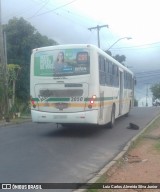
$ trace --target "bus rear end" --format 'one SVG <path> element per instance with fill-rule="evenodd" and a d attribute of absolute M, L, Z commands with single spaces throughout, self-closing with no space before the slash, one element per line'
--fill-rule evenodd
<path fill-rule="evenodd" d="M 34 49 L 31 58 L 31 83 L 30 87 L 31 99 L 31 110 L 32 118 L 33 122 L 43 122 L 66 123 L 97 123 L 97 110 L 95 105 L 94 107 L 94 97 L 90 96 L 89 92 L 90 86 L 90 81 L 93 81 L 90 74 L 90 49 L 86 46 L 53 46 L 44 48 Z"/>

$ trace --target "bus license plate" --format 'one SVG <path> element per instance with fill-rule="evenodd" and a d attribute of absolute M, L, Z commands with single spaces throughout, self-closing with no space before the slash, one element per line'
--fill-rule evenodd
<path fill-rule="evenodd" d="M 66 119 L 68 117 L 65 115 L 56 115 L 55 114 L 54 119 Z"/>
<path fill-rule="evenodd" d="M 64 110 L 62 109 L 68 108 L 68 103 L 56 103 L 56 108 L 60 110 Z"/>

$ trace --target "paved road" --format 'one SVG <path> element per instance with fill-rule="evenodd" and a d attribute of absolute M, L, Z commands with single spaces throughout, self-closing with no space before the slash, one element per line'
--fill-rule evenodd
<path fill-rule="evenodd" d="M 66 182 L 85 182 L 94 176 L 100 169 L 104 167 L 106 163 L 113 159 L 118 152 L 124 147 L 127 142 L 141 130 L 155 117 L 160 113 L 160 107 L 149 107 L 147 108 L 133 108 L 129 117 L 122 117 L 116 120 L 115 126 L 113 129 L 92 127 L 72 127 L 68 128 L 60 127 L 59 128 L 54 124 L 49 123 L 45 124 L 28 123 L 13 125 L 5 127 L 0 127 L 0 183 L 21 182 L 47 183 Z M 126 128 L 129 124 L 130 121 L 140 126 L 140 130 L 131 130 Z M 68 192 L 72 190 L 64 190 Z"/>

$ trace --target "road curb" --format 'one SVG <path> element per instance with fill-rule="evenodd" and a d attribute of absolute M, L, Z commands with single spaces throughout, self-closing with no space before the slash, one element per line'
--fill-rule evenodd
<path fill-rule="evenodd" d="M 117 161 L 124 156 L 130 147 L 137 139 L 140 135 L 142 135 L 151 124 L 160 117 L 160 114 L 154 118 L 151 122 L 148 123 L 150 124 L 145 125 L 147 126 L 143 128 L 142 131 L 141 131 L 128 142 L 122 150 L 121 152 L 116 155 L 116 157 L 114 157 L 114 159 L 110 161 L 106 166 L 105 164 L 105 167 L 100 170 L 94 177 L 87 182 L 87 184 L 98 182 L 96 181 L 101 178 L 104 173 L 106 173 L 111 167 L 117 163 Z M 79 190 L 75 190 L 72 192 L 86 192 L 86 189 L 77 189 Z"/>

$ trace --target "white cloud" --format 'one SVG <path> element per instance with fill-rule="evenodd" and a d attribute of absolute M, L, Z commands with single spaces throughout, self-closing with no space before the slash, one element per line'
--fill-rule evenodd
<path fill-rule="evenodd" d="M 127 41 L 125 39 L 118 42 L 113 48 L 122 47 L 129 47 L 137 45 L 147 44 L 156 42 L 160 42 L 160 31 L 159 20 L 160 16 L 159 5 L 159 0 L 93 0 L 78 0 L 69 5 L 52 12 L 35 17 L 32 16 L 39 10 L 38 14 L 47 12 L 67 3 L 72 2 L 72 0 L 49 0 L 47 6 L 42 6 L 48 1 L 36 0 L 29 0 L 25 1 L 19 0 L 12 0 L 12 5 L 10 0 L 2 0 L 2 21 L 5 22 L 14 16 L 23 17 L 26 19 L 32 17 L 28 21 L 37 28 L 40 33 L 56 40 L 60 43 L 90 43 L 97 44 L 97 31 L 95 30 L 89 31 L 88 28 L 91 27 L 108 24 L 110 29 L 104 28 L 100 30 L 101 48 L 106 49 L 112 45 L 117 39 L 128 36 L 132 37 L 132 40 Z M 142 47 L 138 47 L 134 49 L 124 49 L 112 50 L 114 54 L 123 54 L 127 56 L 127 65 L 137 66 L 136 69 L 146 67 L 151 67 L 150 62 L 153 66 L 159 68 L 160 64 L 160 56 L 159 51 L 160 47 L 156 45 L 155 49 L 149 49 Z"/>

